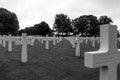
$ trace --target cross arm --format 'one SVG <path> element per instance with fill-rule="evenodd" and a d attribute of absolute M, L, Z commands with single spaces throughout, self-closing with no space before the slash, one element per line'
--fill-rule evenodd
<path fill-rule="evenodd" d="M 93 68 L 100 67 L 101 66 L 105 66 L 112 63 L 119 63 L 120 61 L 120 53 L 117 49 L 115 52 L 108 52 L 100 51 L 86 52 L 85 55 L 85 62 L 84 62 L 86 67 Z M 112 55 L 112 53 L 113 53 L 113 54 Z"/>

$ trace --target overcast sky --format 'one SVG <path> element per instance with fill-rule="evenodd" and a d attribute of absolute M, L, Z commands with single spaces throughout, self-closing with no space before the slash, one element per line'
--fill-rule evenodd
<path fill-rule="evenodd" d="M 59 13 L 63 13 L 68 15 L 71 19 L 73 19 L 82 15 L 87 15 L 92 14 L 98 17 L 102 15 L 106 15 L 112 18 L 113 22 L 117 25 L 120 26 L 120 0 L 0 0 L 0 7 L 6 8 L 7 9 L 15 13 L 16 13 L 17 16 L 19 21 L 20 27 L 22 29 L 26 27 L 32 26 L 37 23 L 40 23 L 41 21 L 45 21 L 50 25 L 48 26 L 53 27 L 54 20 L 55 16 L 55 14 Z"/>

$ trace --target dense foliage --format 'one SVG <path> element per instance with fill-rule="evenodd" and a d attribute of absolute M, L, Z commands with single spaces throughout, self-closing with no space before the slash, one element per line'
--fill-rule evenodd
<path fill-rule="evenodd" d="M 72 32 L 70 33 L 76 34 L 80 34 L 82 36 L 99 36 L 99 26 L 103 24 L 109 24 L 113 22 L 112 19 L 106 16 L 100 16 L 99 20 L 96 16 L 92 15 L 83 15 L 72 20 L 70 20 L 70 19 L 67 15 L 61 14 L 56 14 L 55 20 L 54 23 L 54 27 L 53 27 L 56 32 L 59 33 L 63 33 L 61 34 L 65 33 L 67 33 L 65 34 Z"/>
<path fill-rule="evenodd" d="M 44 21 L 40 22 L 42 23 L 37 24 L 33 25 L 35 26 L 27 27 L 24 29 L 19 30 L 19 34 L 23 33 L 24 32 L 25 32 L 29 35 L 43 35 L 44 36 L 48 34 L 48 35 L 52 35 L 52 34 L 51 30 L 48 24 Z"/>
<path fill-rule="evenodd" d="M 19 23 L 17 17 L 15 13 L 11 12 L 4 8 L 0 8 L 0 34 L 3 34 L 1 35 L 6 34 L 14 34 L 18 31 L 19 27 Z"/>
<path fill-rule="evenodd" d="M 55 31 L 59 32 L 58 33 L 59 35 L 59 33 L 63 34 L 64 33 L 68 34 L 73 31 L 72 30 L 71 20 L 67 15 L 61 14 L 56 14 L 54 25 L 53 29 L 54 27 Z"/>

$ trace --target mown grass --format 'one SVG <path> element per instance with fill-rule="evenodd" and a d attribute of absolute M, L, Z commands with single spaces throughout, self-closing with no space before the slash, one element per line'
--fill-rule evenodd
<path fill-rule="evenodd" d="M 54 46 L 53 46 L 51 41 L 50 45 L 50 49 L 49 50 L 45 50 L 45 43 L 43 44 L 37 41 L 35 41 L 34 46 L 28 46 L 28 62 L 24 64 L 20 62 L 21 50 L 21 46 L 19 45 L 15 45 L 13 42 L 13 52 L 9 52 L 7 51 L 7 47 L 3 48 L 0 44 L 0 80 L 99 80 L 99 68 L 91 69 L 84 66 L 84 52 L 98 50 L 99 48 L 99 44 L 97 44 L 97 42 L 95 47 L 92 47 L 91 41 L 90 43 L 89 41 L 87 45 L 83 43 L 81 45 L 81 55 L 80 57 L 76 57 L 75 54 L 75 49 L 71 47 L 73 46 L 66 40 L 64 38 L 62 41 Z M 118 80 L 120 80 L 119 76 L 119 72 L 120 70 L 118 67 Z"/>

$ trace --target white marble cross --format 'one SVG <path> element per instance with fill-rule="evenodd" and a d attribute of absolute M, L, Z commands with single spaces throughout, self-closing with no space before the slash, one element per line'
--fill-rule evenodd
<path fill-rule="evenodd" d="M 5 35 L 2 37 L 3 43 L 3 47 L 6 47 L 6 42 L 8 39 L 7 35 Z"/>
<path fill-rule="evenodd" d="M 85 37 L 85 44 L 89 43 L 88 42 L 88 37 Z"/>
<path fill-rule="evenodd" d="M 68 39 L 72 45 L 73 48 L 75 48 L 75 36 L 71 37 L 70 39 Z"/>
<path fill-rule="evenodd" d="M 8 36 L 8 52 L 11 52 L 12 50 L 12 41 L 15 41 L 15 38 L 12 37 L 10 33 Z"/>
<path fill-rule="evenodd" d="M 75 56 L 80 56 L 80 44 L 83 40 L 80 39 L 79 35 L 76 35 L 76 40 L 75 41 L 76 45 L 75 52 Z"/>
<path fill-rule="evenodd" d="M 2 46 L 2 40 L 3 38 L 0 34 L 0 43 Z"/>
<path fill-rule="evenodd" d="M 32 45 L 30 46 L 34 46 L 34 44 L 36 37 L 32 36 L 28 36 L 28 40 L 31 41 L 31 42 Z"/>
<path fill-rule="evenodd" d="M 91 40 L 93 48 L 94 46 L 95 48 L 95 37 L 92 37 Z"/>
<path fill-rule="evenodd" d="M 20 41 L 16 41 L 15 44 L 18 45 L 22 45 L 22 51 L 21 56 L 21 60 L 23 63 L 27 62 L 27 45 L 30 44 L 32 45 L 32 42 L 27 39 L 27 34 L 26 33 L 22 33 L 22 40 Z"/>
<path fill-rule="evenodd" d="M 53 45 L 57 44 L 56 43 L 56 39 L 54 34 L 53 39 Z"/>
<path fill-rule="evenodd" d="M 98 51 L 88 52 L 85 53 L 85 62 L 84 62 L 86 67 L 93 68 L 100 67 L 100 80 L 117 80 L 117 64 L 120 63 L 120 50 L 117 49 L 117 26 L 115 25 L 101 25 L 100 28 L 100 49 Z"/>
<path fill-rule="evenodd" d="M 53 40 L 50 38 L 49 37 L 47 34 L 46 36 L 43 40 L 47 41 L 46 42 L 45 47 L 45 49 L 49 49 L 49 41 Z"/>

